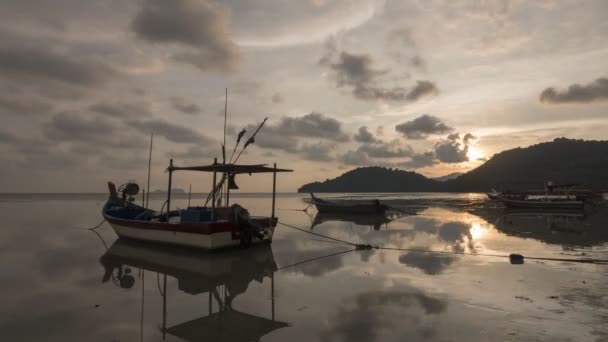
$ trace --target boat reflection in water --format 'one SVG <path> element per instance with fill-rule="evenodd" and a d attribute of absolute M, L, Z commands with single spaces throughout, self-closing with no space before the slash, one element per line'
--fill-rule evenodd
<path fill-rule="evenodd" d="M 362 226 L 366 226 L 373 227 L 374 230 L 380 230 L 384 226 L 396 219 L 402 216 L 400 212 L 370 213 L 343 213 L 337 212 L 333 213 L 325 212 L 318 212 L 312 221 L 311 230 L 317 226 L 327 222 L 335 221 L 351 223 Z"/>
<path fill-rule="evenodd" d="M 131 269 L 141 269 L 162 275 L 163 319 L 162 327 L 163 339 L 167 333 L 187 341 L 246 341 L 259 340 L 271 331 L 288 326 L 287 323 L 276 321 L 274 315 L 274 273 L 277 269 L 272 250 L 268 245 L 255 246 L 247 250 L 237 250 L 208 253 L 172 247 L 118 239 L 100 259 L 105 271 L 102 282 L 110 281 L 123 288 L 132 288 L 135 282 Z M 208 315 L 166 328 L 167 304 L 167 276 L 177 279 L 178 289 L 192 295 L 208 293 L 209 299 Z M 253 280 L 262 283 L 267 276 L 271 281 L 271 319 L 240 312 L 232 308 L 232 302 L 236 296 L 245 292 Z M 214 300 L 219 306 L 214 312 Z"/>
<path fill-rule="evenodd" d="M 509 235 L 535 239 L 546 243 L 579 246 L 589 246 L 598 245 L 608 241 L 608 231 L 604 228 L 608 222 L 608 214 L 602 211 L 594 212 L 587 212 L 583 210 L 567 209 L 542 210 L 536 209 L 505 209 L 503 211 L 492 214 L 487 213 L 480 215 L 489 222 L 493 222 L 495 227 L 500 231 Z"/>

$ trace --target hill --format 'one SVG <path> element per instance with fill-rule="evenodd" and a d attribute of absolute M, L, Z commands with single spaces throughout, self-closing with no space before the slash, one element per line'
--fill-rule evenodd
<path fill-rule="evenodd" d="M 563 184 L 570 183 L 580 183 L 588 186 L 601 187 L 608 185 L 608 141 L 596 141 L 574 140 L 563 138 L 558 138 L 550 142 L 541 143 L 524 148 L 516 148 L 498 153 L 481 166 L 445 183 L 444 191 L 486 191 L 491 188 L 505 187 L 513 190 L 534 188 L 542 190 L 545 180 L 553 180 Z"/>
<path fill-rule="evenodd" d="M 380 167 L 362 167 L 347 172 L 336 178 L 322 182 L 317 182 L 306 184 L 299 188 L 297 192 L 419 192 L 440 191 L 441 182 L 427 178 L 420 174 L 413 172 L 396 169 Z"/>
<path fill-rule="evenodd" d="M 458 192 L 482 192 L 494 188 L 498 189 L 505 188 L 513 190 L 524 189 L 542 189 L 545 180 L 553 180 L 563 184 L 568 183 L 577 183 L 592 187 L 608 187 L 608 141 L 590 141 L 558 138 L 550 142 L 541 143 L 524 148 L 517 148 L 500 152 L 479 167 L 455 178 L 442 181 L 431 179 L 414 172 L 378 167 L 365 167 L 354 169 L 334 179 L 306 184 L 301 187 L 297 192 L 428 192 L 435 191 Z"/>
<path fill-rule="evenodd" d="M 433 179 L 442 182 L 444 182 L 448 180 L 454 179 L 464 174 L 463 172 L 455 172 L 439 177 L 435 177 L 431 179 Z"/>

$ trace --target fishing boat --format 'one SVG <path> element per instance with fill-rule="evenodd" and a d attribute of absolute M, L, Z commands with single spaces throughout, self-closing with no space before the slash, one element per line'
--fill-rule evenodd
<path fill-rule="evenodd" d="M 487 197 L 491 200 L 496 200 L 501 194 L 501 193 L 494 189 L 491 189 L 491 191 L 486 193 Z"/>
<path fill-rule="evenodd" d="M 319 213 L 347 213 L 370 214 L 379 214 L 384 213 L 391 208 L 377 200 L 378 199 L 368 200 L 336 199 L 322 199 L 317 197 L 312 193 L 310 193 L 311 197 L 311 203 L 315 205 Z"/>
<path fill-rule="evenodd" d="M 213 250 L 222 248 L 238 246 L 246 248 L 253 244 L 262 242 L 271 243 L 274 231 L 278 220 L 275 215 L 276 181 L 276 174 L 282 172 L 292 172 L 292 170 L 269 167 L 264 164 L 244 165 L 217 163 L 216 158 L 213 164 L 201 166 L 176 166 L 171 159 L 168 169 L 168 183 L 167 200 L 159 213 L 133 203 L 133 197 L 139 192 L 139 186 L 134 183 L 128 183 L 117 190 L 114 183 L 108 182 L 110 196 L 102 210 L 102 215 L 119 237 Z M 236 174 L 273 173 L 271 215 L 267 217 L 251 216 L 247 210 L 238 204 L 229 205 L 230 189 L 238 189 L 234 181 Z M 210 195 L 211 206 L 190 206 L 182 210 L 171 210 L 172 176 L 175 171 L 213 172 L 213 183 Z M 225 183 L 227 183 L 224 205 L 216 205 L 218 195 L 222 194 Z M 216 182 L 218 173 L 222 175 L 221 182 Z"/>
<path fill-rule="evenodd" d="M 579 198 L 575 195 L 536 195 L 506 196 L 501 195 L 497 197 L 507 208 L 525 208 L 548 209 L 582 209 L 585 203 L 583 199 Z"/>

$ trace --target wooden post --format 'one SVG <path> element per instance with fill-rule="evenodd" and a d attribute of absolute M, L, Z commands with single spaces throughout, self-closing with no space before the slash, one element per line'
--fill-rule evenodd
<path fill-rule="evenodd" d="M 170 205 L 171 200 L 172 184 L 173 161 L 173 160 L 174 159 L 170 159 L 169 170 L 168 190 L 167 199 L 167 222 L 169 221 Z"/>
<path fill-rule="evenodd" d="M 142 206 L 146 207 L 147 209 L 146 202 L 146 196 L 145 189 L 143 189 L 142 192 Z"/>
<path fill-rule="evenodd" d="M 214 168 L 213 173 L 212 195 L 212 209 L 211 217 L 212 221 L 215 220 L 215 216 L 216 196 L 216 175 L 217 173 L 215 167 L 217 164 L 217 158 L 214 158 L 214 162 L 213 164 Z"/>
<path fill-rule="evenodd" d="M 272 202 L 272 209 L 271 218 L 274 218 L 275 216 L 275 206 L 276 188 L 276 167 L 276 163 L 274 163 L 273 179 L 273 183 Z"/>

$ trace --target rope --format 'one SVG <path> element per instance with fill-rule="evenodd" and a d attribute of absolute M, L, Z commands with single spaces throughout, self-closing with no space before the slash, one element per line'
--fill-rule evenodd
<path fill-rule="evenodd" d="M 98 228 L 106 221 L 105 218 L 95 226 L 91 228 L 88 228 L 88 230 L 94 230 Z"/>
<path fill-rule="evenodd" d="M 300 265 L 314 261 L 326 258 L 356 251 L 356 249 L 350 249 L 348 250 L 334 253 L 309 259 L 285 266 L 277 269 L 277 271 L 283 270 L 292 267 Z"/>
<path fill-rule="evenodd" d="M 485 254 L 448 251 L 437 251 L 422 249 L 414 249 L 391 247 L 385 247 L 377 245 L 365 244 L 357 244 L 347 241 L 334 238 L 313 232 L 281 222 L 277 222 L 286 227 L 301 231 L 305 233 L 314 235 L 331 240 L 346 244 L 355 247 L 355 250 L 369 250 L 373 249 L 384 250 L 403 251 L 408 252 L 450 255 L 476 256 L 502 258 L 509 258 L 512 264 L 523 263 L 525 258 L 532 260 L 551 261 L 596 264 L 604 264 L 608 265 L 608 259 L 594 259 L 590 258 L 580 259 L 556 258 L 542 257 L 528 257 L 518 254 L 503 255 L 497 254 Z"/>

